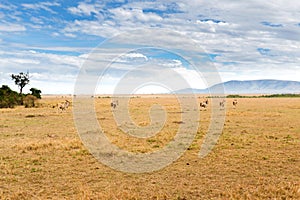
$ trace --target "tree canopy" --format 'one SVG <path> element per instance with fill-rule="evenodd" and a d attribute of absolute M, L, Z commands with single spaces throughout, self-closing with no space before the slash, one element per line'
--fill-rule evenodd
<path fill-rule="evenodd" d="M 30 91 L 31 91 L 31 95 L 35 96 L 36 98 L 41 99 L 41 90 L 35 88 L 31 88 Z"/>
<path fill-rule="evenodd" d="M 11 77 L 13 81 L 14 79 L 15 84 L 19 87 L 20 91 L 19 94 L 22 94 L 24 86 L 25 87 L 28 83 L 29 85 L 29 75 L 28 71 L 27 73 L 20 72 L 19 74 L 12 74 Z"/>

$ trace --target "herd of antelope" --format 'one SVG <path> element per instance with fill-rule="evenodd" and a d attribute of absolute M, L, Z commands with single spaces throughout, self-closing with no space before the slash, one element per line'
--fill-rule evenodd
<path fill-rule="evenodd" d="M 111 107 L 114 109 L 119 105 L 118 100 L 113 100 L 111 103 Z"/>
<path fill-rule="evenodd" d="M 57 104 L 58 111 L 62 112 L 67 109 L 70 105 L 70 101 L 66 100 L 65 101 L 60 103 L 61 104 Z M 200 102 L 200 109 L 202 108 L 206 109 L 209 103 L 208 99 L 203 100 L 205 101 Z M 112 109 L 113 108 L 114 109 L 119 105 L 118 100 L 113 100 L 110 105 Z M 220 109 L 224 109 L 225 108 L 225 104 L 226 102 L 224 98 L 223 100 L 219 102 L 219 105 Z M 237 99 L 234 99 L 232 103 L 234 109 L 235 109 L 238 103 Z"/>
<path fill-rule="evenodd" d="M 58 111 L 58 112 L 62 112 L 66 110 L 70 106 L 71 102 L 67 100 L 64 100 L 66 101 L 60 103 L 55 106 L 53 106 L 53 108 L 57 107 Z M 111 105 L 111 106 L 114 110 L 119 104 L 118 100 L 113 100 L 110 105 Z"/>
<path fill-rule="evenodd" d="M 202 108 L 206 109 L 206 107 L 207 107 L 209 103 L 208 99 L 203 100 L 205 101 L 200 102 L 200 109 Z M 225 104 L 226 102 L 224 98 L 223 100 L 219 102 L 219 105 L 220 109 L 224 109 L 225 108 Z M 234 99 L 232 103 L 234 109 L 235 109 L 238 103 L 237 99 Z"/>

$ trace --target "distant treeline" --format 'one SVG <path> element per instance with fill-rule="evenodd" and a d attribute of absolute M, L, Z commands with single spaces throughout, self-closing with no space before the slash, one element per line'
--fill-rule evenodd
<path fill-rule="evenodd" d="M 287 98 L 300 97 L 300 94 L 269 94 L 271 95 L 267 95 L 251 96 L 235 95 L 227 95 L 226 98 Z"/>

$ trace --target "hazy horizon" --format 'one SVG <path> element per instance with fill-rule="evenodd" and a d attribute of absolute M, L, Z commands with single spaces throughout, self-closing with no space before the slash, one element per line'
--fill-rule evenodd
<path fill-rule="evenodd" d="M 181 92 L 179 91 L 167 91 L 167 90 L 164 92 L 150 92 L 146 89 L 147 90 L 138 90 L 133 93 L 123 93 L 117 94 L 113 92 L 109 93 L 104 93 L 78 94 L 76 95 L 81 95 L 86 96 L 84 95 L 91 96 L 104 96 L 108 95 L 109 96 L 128 95 L 172 95 L 172 93 L 177 94 L 183 94 L 178 92 Z M 261 79 L 257 80 L 232 80 L 224 82 L 222 82 L 223 84 L 231 82 L 246 82 L 265 81 L 271 81 L 288 82 L 292 82 L 299 83 L 300 85 L 300 81 L 279 80 L 277 80 L 279 79 Z M 249 92 L 249 93 L 245 92 L 237 93 L 239 92 L 233 93 L 226 93 L 225 91 L 225 95 L 232 94 L 254 94 L 252 95 L 259 94 L 278 94 L 287 93 L 285 94 L 291 93 L 291 92 L 290 91 L 284 92 L 281 91 L 283 90 L 280 90 L 276 93 L 275 89 L 274 92 L 269 93 L 267 92 L 255 92 L 251 91 L 254 93 Z M 42 95 L 47 96 L 72 96 L 75 94 L 73 93 L 42 93 Z M 206 88 L 185 88 L 181 90 L 183 90 L 187 89 L 204 90 L 208 90 L 209 88 L 210 87 Z M 209 95 L 209 93 L 197 93 L 197 92 L 194 94 L 199 94 L 203 95 L 205 94 Z M 293 93 L 300 93 L 300 89 L 299 91 L 296 91 L 292 92 Z M 273 86 L 276 87 L 276 86 L 277 85 Z"/>

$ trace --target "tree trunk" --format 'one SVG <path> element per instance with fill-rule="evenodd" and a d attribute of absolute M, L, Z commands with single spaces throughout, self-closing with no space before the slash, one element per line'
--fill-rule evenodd
<path fill-rule="evenodd" d="M 20 87 L 20 94 L 19 94 L 21 98 L 21 100 L 20 105 L 24 105 L 23 101 L 23 97 L 22 90 L 23 92 L 23 87 Z"/>

